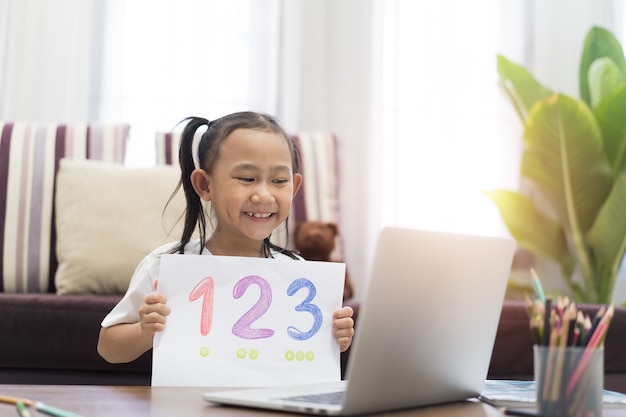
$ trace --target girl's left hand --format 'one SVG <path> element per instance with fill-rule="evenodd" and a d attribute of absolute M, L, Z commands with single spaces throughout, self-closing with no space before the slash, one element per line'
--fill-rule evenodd
<path fill-rule="evenodd" d="M 341 309 L 334 312 L 333 317 L 333 335 L 340 347 L 340 351 L 344 352 L 350 347 L 354 333 L 354 320 L 352 319 L 353 313 L 353 308 L 346 306 Z"/>

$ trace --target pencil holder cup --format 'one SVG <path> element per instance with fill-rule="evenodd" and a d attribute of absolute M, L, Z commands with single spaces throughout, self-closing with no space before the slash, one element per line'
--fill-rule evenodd
<path fill-rule="evenodd" d="M 537 408 L 540 415 L 548 417 L 602 417 L 602 404 L 604 368 L 604 348 L 568 347 L 553 347 L 534 345 L 534 377 L 537 390 Z"/>

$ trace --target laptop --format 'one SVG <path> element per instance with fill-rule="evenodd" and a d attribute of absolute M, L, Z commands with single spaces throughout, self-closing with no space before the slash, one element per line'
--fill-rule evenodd
<path fill-rule="evenodd" d="M 478 236 L 390 227 L 385 227 L 379 234 L 370 278 L 360 307 L 345 381 L 270 388 L 247 388 L 203 393 L 203 398 L 211 403 L 313 414 L 338 415 L 357 415 L 461 401 L 479 396 L 486 378 L 515 247 L 513 238 Z"/>

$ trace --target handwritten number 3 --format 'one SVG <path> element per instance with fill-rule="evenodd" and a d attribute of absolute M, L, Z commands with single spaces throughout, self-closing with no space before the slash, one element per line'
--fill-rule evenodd
<path fill-rule="evenodd" d="M 293 326 L 288 327 L 287 332 L 290 337 L 296 340 L 307 340 L 316 334 L 320 329 L 322 322 L 322 314 L 320 308 L 316 305 L 311 303 L 316 294 L 316 289 L 314 284 L 310 280 L 303 278 L 299 278 L 291 283 L 287 290 L 287 295 L 292 296 L 302 288 L 308 288 L 309 292 L 304 301 L 295 307 L 295 310 L 299 312 L 308 312 L 313 315 L 314 322 L 310 330 L 306 332 L 301 331 Z"/>
<path fill-rule="evenodd" d="M 233 325 L 232 332 L 235 335 L 244 339 L 258 339 L 271 337 L 275 332 L 270 329 L 254 329 L 250 327 L 252 323 L 261 317 L 269 309 L 272 299 L 272 292 L 269 283 L 261 277 L 255 275 L 251 275 L 243 278 L 236 283 L 233 289 L 233 295 L 235 299 L 241 298 L 250 285 L 255 284 L 259 286 L 260 290 L 259 300 Z"/>

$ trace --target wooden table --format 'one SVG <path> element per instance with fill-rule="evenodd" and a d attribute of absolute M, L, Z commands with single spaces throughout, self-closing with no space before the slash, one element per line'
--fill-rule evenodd
<path fill-rule="evenodd" d="M 77 413 L 86 417 L 132 417 L 150 416 L 155 417 L 193 417 L 200 416 L 223 417 L 227 416 L 247 417 L 255 415 L 272 416 L 286 416 L 291 414 L 241 408 L 216 406 L 205 402 L 201 397 L 201 393 L 210 389 L 203 388 L 135 387 L 56 385 L 45 386 L 37 385 L 0 385 L 0 395 L 19 396 Z M 475 401 L 433 407 L 399 411 L 392 413 L 394 417 L 496 417 L 504 415 L 491 406 Z M 18 416 L 17 411 L 13 405 L 0 403 L 0 416 Z M 604 410 L 604 417 L 623 415 L 624 409 Z M 31 416 L 46 416 L 31 410 Z"/>

